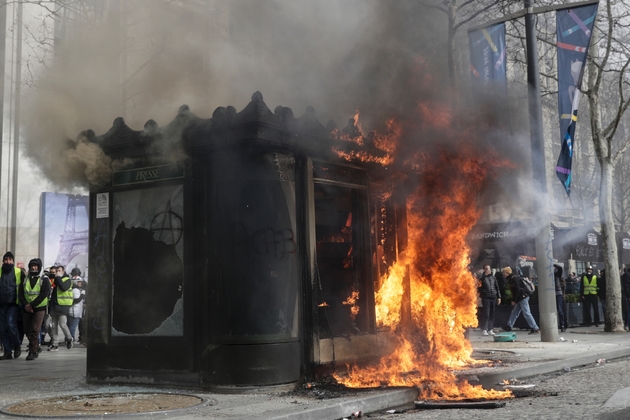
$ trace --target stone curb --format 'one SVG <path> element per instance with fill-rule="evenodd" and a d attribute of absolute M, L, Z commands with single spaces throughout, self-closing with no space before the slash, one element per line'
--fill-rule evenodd
<path fill-rule="evenodd" d="M 565 359 L 541 363 L 526 367 L 512 369 L 494 373 L 478 374 L 479 383 L 485 388 L 491 388 L 503 381 L 515 378 L 520 379 L 559 371 L 566 367 L 571 368 L 595 363 L 600 359 L 605 359 L 610 360 L 630 356 L 630 346 L 624 348 L 609 350 L 602 350 L 587 352 L 579 356 Z"/>
<path fill-rule="evenodd" d="M 400 406 L 414 402 L 418 397 L 418 391 L 414 388 L 408 388 L 391 391 L 385 391 L 381 394 L 371 396 L 338 403 L 329 406 L 312 409 L 307 409 L 298 413 L 289 413 L 266 418 L 276 420 L 310 420 L 333 419 L 345 417 L 350 418 L 352 413 L 360 410 L 363 414 L 381 411 L 394 407 Z"/>

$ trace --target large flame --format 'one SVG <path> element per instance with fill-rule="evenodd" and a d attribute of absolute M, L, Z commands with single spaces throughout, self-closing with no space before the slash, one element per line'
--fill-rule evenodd
<path fill-rule="evenodd" d="M 388 153 L 380 162 L 397 162 L 405 170 L 407 233 L 408 237 L 406 249 L 401 250 L 397 260 L 380 280 L 380 287 L 375 296 L 376 319 L 379 327 L 388 327 L 393 333 L 393 350 L 381 359 L 378 365 L 365 367 L 349 366 L 348 372 L 334 374 L 337 381 L 349 387 L 416 386 L 422 399 L 458 400 L 467 399 L 510 398 L 511 391 L 486 390 L 457 378 L 456 371 L 484 362 L 472 358 L 472 346 L 464 335 L 466 328 L 477 326 L 476 305 L 476 282 L 469 269 L 471 251 L 464 240 L 482 213 L 477 201 L 489 172 L 502 165 L 493 152 L 452 128 L 451 116 L 446 107 L 420 105 L 417 109 L 419 116 L 413 129 L 403 130 L 390 120 L 385 136 L 370 135 L 379 139 L 374 145 Z M 410 147 L 402 157 L 394 156 L 403 131 L 441 133 L 450 140 L 443 145 L 421 148 L 409 154 Z M 376 162 L 357 153 L 347 154 L 339 152 L 339 156 Z M 405 286 L 409 290 L 410 302 L 405 308 Z M 355 119 L 354 127 L 361 127 Z M 431 125 L 428 129 L 417 125 Z"/>

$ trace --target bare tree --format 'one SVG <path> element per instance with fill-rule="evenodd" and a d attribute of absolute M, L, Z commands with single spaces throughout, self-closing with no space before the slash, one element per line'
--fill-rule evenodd
<path fill-rule="evenodd" d="M 627 69 L 630 64 L 630 51 L 627 44 L 629 30 L 630 6 L 627 0 L 616 1 L 607 0 L 601 3 L 599 15 L 593 35 L 588 67 L 588 85 L 584 92 L 588 99 L 593 146 L 600 165 L 599 211 L 602 233 L 605 265 L 607 270 L 606 301 L 606 331 L 623 331 L 623 327 L 619 265 L 615 232 L 615 219 L 613 215 L 613 200 L 614 170 L 630 146 L 630 138 L 622 136 L 621 123 L 630 103 Z"/>
<path fill-rule="evenodd" d="M 508 11 L 512 5 L 523 2 L 519 0 L 508 0 L 500 2 L 485 0 L 421 0 L 421 3 L 426 7 L 440 11 L 445 15 L 447 22 L 447 42 L 446 46 L 447 62 L 450 85 L 454 92 L 458 87 L 458 76 L 459 72 L 456 65 L 459 52 L 456 46 L 459 45 L 456 41 L 459 29 L 470 27 L 475 23 L 480 23 L 500 16 Z"/>
<path fill-rule="evenodd" d="M 619 231 L 626 232 L 630 229 L 630 152 L 626 151 L 621 157 L 615 167 L 613 175 L 613 215 L 615 223 Z"/>
<path fill-rule="evenodd" d="M 621 125 L 630 102 L 629 82 L 627 72 L 630 61 L 630 28 L 629 24 L 630 4 L 628 0 L 602 0 L 590 51 L 588 74 L 583 93 L 588 99 L 590 126 L 582 128 L 578 134 L 585 138 L 592 137 L 592 144 L 583 144 L 575 150 L 575 163 L 578 174 L 573 185 L 570 206 L 579 211 L 585 222 L 594 218 L 597 209 L 603 238 L 604 260 L 607 270 L 606 331 L 622 331 L 621 300 L 619 265 L 615 236 L 616 224 L 626 226 L 625 194 L 623 186 L 628 185 L 625 168 L 619 167 L 630 144 L 630 139 Z M 547 82 L 541 84 L 545 105 L 555 116 L 557 108 L 555 97 L 557 93 L 557 79 L 554 13 L 538 15 L 539 42 L 542 46 L 539 52 L 542 64 L 541 71 Z M 447 7 L 453 3 L 461 8 L 469 2 L 443 1 L 442 9 L 449 17 L 449 36 L 457 31 L 456 17 L 457 7 Z M 515 21 L 508 26 L 508 36 L 515 38 L 517 44 L 524 42 L 524 28 L 520 22 Z M 507 53 L 516 68 L 526 65 L 522 45 L 520 49 L 512 49 Z M 613 215 L 613 188 L 617 174 L 616 210 Z M 542 0 L 538 5 L 552 5 L 558 2 Z M 515 5 L 501 2 L 508 9 Z M 474 7 L 479 11 L 480 4 Z"/>

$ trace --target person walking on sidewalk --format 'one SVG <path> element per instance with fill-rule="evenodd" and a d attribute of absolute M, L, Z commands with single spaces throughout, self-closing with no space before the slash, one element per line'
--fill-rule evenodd
<path fill-rule="evenodd" d="M 39 339 L 40 330 L 48 303 L 51 290 L 50 281 L 48 277 L 44 275 L 40 275 L 42 263 L 38 257 L 30 261 L 28 265 L 29 272 L 27 277 L 20 286 L 19 291 L 19 299 L 24 308 L 24 312 L 23 316 L 26 335 L 29 342 L 28 347 L 29 353 L 25 360 L 33 360 L 38 357 L 41 350 Z"/>
<path fill-rule="evenodd" d="M 80 276 L 82 275 L 81 271 L 77 266 L 71 270 L 71 277 L 73 282 L 79 289 L 83 296 L 82 306 L 83 312 L 77 326 L 78 331 L 76 337 L 75 344 L 78 344 L 80 342 L 84 345 L 86 345 L 87 333 L 86 320 L 87 304 L 86 300 L 87 288 L 87 281 Z M 72 335 L 75 336 L 75 333 L 71 331 Z"/>
<path fill-rule="evenodd" d="M 82 279 L 78 276 L 78 281 L 73 279 L 73 285 L 72 289 L 73 295 L 73 304 L 70 309 L 68 317 L 68 326 L 70 333 L 74 340 L 75 344 L 78 340 L 73 338 L 80 336 L 74 334 L 75 333 L 83 315 L 83 305 L 85 298 L 85 292 L 82 288 Z"/>
<path fill-rule="evenodd" d="M 18 305 L 18 289 L 24 276 L 22 270 L 14 265 L 14 255 L 9 251 L 4 254 L 2 267 L 0 275 L 0 336 L 2 343 L 4 353 L 0 358 L 0 360 L 7 360 L 20 357 L 21 352 L 21 339 L 19 334 L 18 321 L 19 306 Z"/>
<path fill-rule="evenodd" d="M 478 291 L 482 301 L 482 305 L 481 309 L 482 313 L 480 327 L 484 336 L 491 335 L 495 335 L 493 331 L 495 308 L 501 301 L 501 296 L 497 279 L 492 273 L 490 265 L 486 264 L 483 268 L 483 272 L 480 279 L 481 285 L 478 289 Z"/>
<path fill-rule="evenodd" d="M 594 322 L 596 327 L 599 327 L 600 320 L 598 306 L 598 282 L 597 276 L 593 274 L 593 270 L 591 266 L 588 266 L 586 272 L 582 277 L 582 281 L 580 283 L 580 294 L 585 306 L 585 322 L 587 327 L 592 326 L 591 311 L 591 307 L 593 308 L 594 316 Z"/>
<path fill-rule="evenodd" d="M 565 332 L 567 327 L 567 322 L 564 309 L 564 298 L 566 287 L 566 282 L 562 276 L 563 272 L 563 267 L 557 264 L 554 264 L 554 279 L 556 299 L 558 320 L 559 326 L 561 332 Z"/>
<path fill-rule="evenodd" d="M 65 271 L 65 266 L 56 263 L 54 268 L 51 267 L 51 272 L 55 272 L 54 284 L 55 286 L 52 293 L 50 305 L 50 312 L 52 317 L 51 340 L 51 345 L 47 351 L 58 351 L 58 328 L 61 328 L 65 338 L 67 349 L 73 348 L 73 340 L 67 325 L 67 320 L 73 301 L 72 281 Z"/>
<path fill-rule="evenodd" d="M 507 331 L 511 331 L 520 313 L 523 312 L 524 317 L 531 330 L 529 334 L 538 334 L 540 331 L 531 312 L 529 305 L 529 295 L 521 277 L 513 273 L 511 267 L 507 266 L 501 271 L 506 278 L 510 287 L 512 295 L 512 303 L 513 309 L 511 313 L 507 325 L 503 328 Z"/>

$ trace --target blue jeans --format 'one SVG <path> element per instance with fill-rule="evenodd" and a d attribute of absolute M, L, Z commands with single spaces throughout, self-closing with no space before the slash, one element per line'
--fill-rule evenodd
<path fill-rule="evenodd" d="M 489 331 L 493 329 L 494 322 L 495 310 L 497 300 L 493 298 L 494 299 L 488 299 L 482 298 L 483 307 L 481 309 L 482 318 L 481 316 L 480 329 Z"/>
<path fill-rule="evenodd" d="M 532 330 L 537 330 L 539 329 L 531 313 L 529 305 L 529 297 L 527 297 L 522 300 L 518 302 L 516 302 L 510 315 L 508 322 L 508 327 L 513 328 L 515 322 L 522 310 L 525 320 Z"/>
<path fill-rule="evenodd" d="M 20 348 L 20 340 L 17 323 L 18 317 L 18 313 L 20 309 L 17 305 L 13 305 L 9 306 L 0 306 L 0 335 L 5 354 Z"/>
<path fill-rule="evenodd" d="M 564 306 L 564 297 L 561 295 L 556 295 L 557 313 L 558 319 L 558 323 L 560 328 L 566 328 L 567 326 L 565 321 Z"/>
<path fill-rule="evenodd" d="M 75 336 L 75 332 L 79 323 L 81 320 L 81 318 L 78 318 L 68 315 L 67 323 L 70 334 L 73 337 L 73 341 L 78 341 L 74 338 Z"/>

